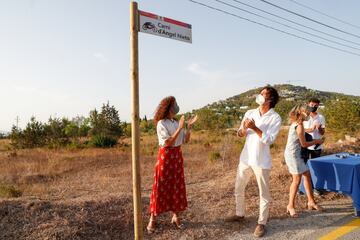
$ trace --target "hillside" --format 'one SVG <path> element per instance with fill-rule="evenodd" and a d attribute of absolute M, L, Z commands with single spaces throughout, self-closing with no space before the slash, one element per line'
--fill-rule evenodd
<path fill-rule="evenodd" d="M 331 107 L 333 103 L 342 99 L 346 99 L 358 106 L 360 105 L 360 96 L 345 95 L 341 93 L 321 91 L 307 88 L 302 86 L 296 86 L 288 84 L 273 85 L 279 92 L 280 100 L 276 107 L 276 111 L 280 114 L 283 120 L 287 118 L 287 114 L 294 105 L 300 103 L 305 104 L 310 97 L 315 97 L 321 100 L 320 111 L 324 110 L 328 104 Z M 213 118 L 222 118 L 218 121 L 223 121 L 227 122 L 227 127 L 231 127 L 239 122 L 245 112 L 249 109 L 257 107 L 255 100 L 255 96 L 260 92 L 261 88 L 255 88 L 234 96 L 207 105 L 199 109 L 193 110 L 193 113 L 206 112 L 206 118 Z"/>
<path fill-rule="evenodd" d="M 288 84 L 282 84 L 273 86 L 279 91 L 280 98 L 280 102 L 283 101 L 305 103 L 309 98 L 314 97 L 319 98 L 321 102 L 325 105 L 327 101 L 335 100 L 339 98 L 346 97 L 359 101 L 360 101 L 360 96 L 345 95 L 341 93 L 321 91 L 307 88 L 302 86 L 296 86 Z M 256 103 L 254 102 L 255 96 L 261 91 L 261 87 L 252 89 L 245 92 L 226 99 L 206 105 L 205 108 L 209 108 L 221 112 L 228 111 L 232 109 L 238 109 L 240 113 L 245 109 L 256 106 Z"/>

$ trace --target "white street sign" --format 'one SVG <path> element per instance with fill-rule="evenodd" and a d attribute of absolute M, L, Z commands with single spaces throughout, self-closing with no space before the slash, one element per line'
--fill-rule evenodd
<path fill-rule="evenodd" d="M 139 9 L 139 24 L 140 24 L 139 28 L 141 32 L 152 34 L 164 37 L 173 39 L 190 43 L 192 42 L 192 35 L 191 26 L 192 25 L 168 18 L 159 16 L 148 12 L 140 11 Z"/>

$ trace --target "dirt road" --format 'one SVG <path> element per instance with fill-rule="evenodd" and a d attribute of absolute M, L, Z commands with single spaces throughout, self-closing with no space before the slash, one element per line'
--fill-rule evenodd
<path fill-rule="evenodd" d="M 353 210 L 351 203 L 351 201 L 350 201 L 337 204 L 333 202 L 321 203 L 324 207 L 324 211 L 320 213 L 314 212 L 304 212 L 297 218 L 289 218 L 270 220 L 267 227 L 267 235 L 262 239 L 318 239 L 330 232 L 349 222 L 354 219 Z M 253 230 L 253 226 L 244 229 L 228 237 L 228 239 L 255 239 L 252 234 Z M 350 233 L 350 235 L 355 236 L 358 240 L 360 237 L 359 227 L 357 231 Z M 344 237 L 345 240 L 346 235 Z"/>

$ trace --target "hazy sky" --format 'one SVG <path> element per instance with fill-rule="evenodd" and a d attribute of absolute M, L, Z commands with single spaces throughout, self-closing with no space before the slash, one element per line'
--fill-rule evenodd
<path fill-rule="evenodd" d="M 129 2 L 124 0 L 0 0 L 0 69 L 1 91 L 0 97 L 1 107 L 0 130 L 9 131 L 18 115 L 21 128 L 34 116 L 41 121 L 46 121 L 51 116 L 72 118 L 78 115 L 87 116 L 90 110 L 101 107 L 102 103 L 109 101 L 119 110 L 121 120 L 130 121 L 129 36 Z M 267 84 L 290 83 L 320 90 L 341 92 L 360 96 L 360 57 L 343 53 L 307 42 L 194 4 L 186 0 L 138 1 L 139 9 L 192 24 L 193 43 L 189 44 L 139 32 L 140 82 L 140 109 L 142 118 L 145 114 L 151 118 L 158 103 L 163 97 L 170 95 L 176 96 L 182 112 L 201 107 L 209 103 L 235 95 L 254 87 L 258 87 Z M 296 0 L 302 3 L 356 25 L 360 26 L 360 0 L 341 1 L 335 0 Z M 331 39 L 360 48 L 360 38 L 347 35 L 313 23 L 274 8 L 258 0 L 239 0 L 241 1 L 354 42 L 354 44 Z M 268 0 L 274 3 L 354 34 L 360 35 L 360 27 L 354 28 L 301 7 L 288 0 Z M 297 32 L 220 4 L 212 0 L 197 0 L 221 8 L 228 11 L 305 37 L 303 33 Z M 305 36 L 315 40 L 335 46 L 336 45 L 310 36 Z M 221 0 L 227 2 L 245 8 L 231 0 Z M 359 54 L 360 50 L 348 49 Z"/>

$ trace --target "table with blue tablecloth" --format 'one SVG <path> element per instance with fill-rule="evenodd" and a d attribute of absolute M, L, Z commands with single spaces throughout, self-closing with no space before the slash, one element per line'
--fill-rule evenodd
<path fill-rule="evenodd" d="M 343 193 L 351 196 L 355 210 L 355 215 L 360 217 L 360 154 L 338 153 L 317 158 L 309 160 L 308 162 L 314 189 L 322 189 L 330 191 L 342 192 Z M 303 189 L 303 185 L 301 188 Z"/>

